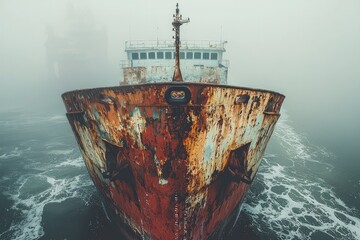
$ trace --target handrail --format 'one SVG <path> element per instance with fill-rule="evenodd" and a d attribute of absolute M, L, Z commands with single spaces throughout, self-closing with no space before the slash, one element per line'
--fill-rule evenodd
<path fill-rule="evenodd" d="M 120 60 L 119 63 L 120 68 L 124 68 L 131 67 L 131 60 Z M 193 62 L 197 62 L 206 63 L 206 61 L 215 61 L 213 60 L 195 59 L 182 59 L 182 63 L 183 62 L 187 63 L 189 61 Z M 173 59 L 147 59 L 145 60 L 134 60 L 144 63 L 150 61 L 164 61 L 173 62 Z M 229 68 L 230 62 L 229 64 L 229 60 L 225 59 L 220 60 L 222 61 L 217 60 L 219 65 L 223 66 L 224 67 Z M 206 64 L 203 65 L 206 66 Z M 144 66 L 146 66 L 145 64 Z"/>
<path fill-rule="evenodd" d="M 125 44 L 125 51 L 129 51 L 143 49 L 162 49 L 160 48 L 167 49 L 174 49 L 175 45 L 173 41 L 163 40 L 151 40 L 145 41 L 137 40 L 135 41 L 126 41 Z M 224 41 L 218 41 L 198 40 L 182 40 L 181 43 L 181 48 L 182 50 L 191 49 L 207 49 L 225 51 L 225 47 L 224 45 L 228 42 Z"/>

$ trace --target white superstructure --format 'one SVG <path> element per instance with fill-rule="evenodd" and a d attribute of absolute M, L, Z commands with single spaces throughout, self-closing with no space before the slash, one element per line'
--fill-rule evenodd
<path fill-rule="evenodd" d="M 128 60 L 121 63 L 124 77 L 119 84 L 134 84 L 156 82 L 171 82 L 173 77 L 175 62 L 175 47 L 173 41 L 128 41 L 125 46 L 125 50 Z M 227 75 L 229 63 L 227 60 L 223 60 L 223 54 L 225 50 L 224 46 L 226 42 L 194 41 L 181 41 L 180 55 L 181 63 L 180 68 L 185 82 L 205 82 L 217 84 L 226 84 L 227 80 Z"/>

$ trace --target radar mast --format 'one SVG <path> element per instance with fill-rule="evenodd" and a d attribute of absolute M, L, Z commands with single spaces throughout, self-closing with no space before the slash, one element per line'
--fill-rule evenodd
<path fill-rule="evenodd" d="M 174 19 L 172 23 L 173 27 L 173 31 L 175 31 L 175 37 L 174 35 L 175 41 L 175 49 L 176 47 L 175 56 L 175 68 L 174 72 L 173 79 L 172 81 L 179 82 L 183 82 L 182 76 L 180 68 L 180 43 L 181 45 L 180 38 L 180 26 L 185 23 L 187 23 L 191 20 L 189 18 L 184 20 L 182 19 L 182 15 L 180 15 L 180 12 L 178 6 L 178 2 L 176 5 L 176 14 L 173 15 Z"/>

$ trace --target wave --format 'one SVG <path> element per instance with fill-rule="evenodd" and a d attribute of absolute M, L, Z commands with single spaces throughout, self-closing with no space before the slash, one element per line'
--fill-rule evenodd
<path fill-rule="evenodd" d="M 82 167 L 84 166 L 84 162 L 82 157 L 77 157 L 79 158 L 72 159 L 68 159 L 65 161 L 64 161 L 54 167 L 72 166 L 77 167 Z"/>
<path fill-rule="evenodd" d="M 59 149 L 56 149 L 48 151 L 48 154 L 55 155 L 69 155 L 74 152 L 74 149 L 69 149 L 61 150 Z"/>
<path fill-rule="evenodd" d="M 23 124 L 28 126 L 31 125 L 36 125 L 46 123 L 54 123 L 56 124 L 67 123 L 66 116 L 64 115 L 43 116 L 39 115 L 41 116 L 27 116 L 27 119 L 25 115 L 25 121 L 24 119 Z"/>
<path fill-rule="evenodd" d="M 62 124 L 67 123 L 67 120 L 65 114 L 63 115 L 37 115 L 33 113 L 29 113 L 17 112 L 18 113 L 13 113 L 9 116 L 6 115 L 1 117 L 0 122 L 0 126 L 4 128 L 5 129 L 9 128 L 12 129 L 20 127 L 27 127 L 34 126 L 46 123 L 53 124 Z"/>
<path fill-rule="evenodd" d="M 61 142 L 49 142 L 51 143 L 46 143 L 45 145 L 46 149 L 50 149 L 56 147 L 66 146 L 67 145 Z"/>
<path fill-rule="evenodd" d="M 334 239 L 360 239 L 360 225 L 359 212 L 355 209 L 350 208 L 338 197 L 330 186 L 320 177 L 309 170 L 308 163 L 314 163 L 321 165 L 321 169 L 332 170 L 331 159 L 335 159 L 335 155 L 323 147 L 318 147 L 310 144 L 304 135 L 298 134 L 292 126 L 290 126 L 287 114 L 283 113 L 281 120 L 277 124 L 274 136 L 279 142 L 281 147 L 281 152 L 285 152 L 285 159 L 279 160 L 280 157 L 276 154 L 267 154 L 264 158 L 258 175 L 251 189 L 244 206 L 244 210 L 251 217 L 253 224 L 258 227 L 259 232 L 272 232 L 276 234 L 279 239 L 312 239 L 319 234 L 323 234 Z M 283 165 L 281 161 L 288 161 Z"/>
<path fill-rule="evenodd" d="M 41 124 L 46 125 L 57 125 L 67 122 L 66 117 L 58 115 L 38 115 L 20 112 L 16 113 L 5 114 L 0 117 L 0 132 L 3 137 L 10 133 L 13 137 L 13 141 L 4 141 L 0 149 L 0 167 L 10 169 L 4 176 L 0 176 L 2 194 L 12 206 L 7 209 L 9 220 L 5 222 L 11 224 L 4 232 L 0 232 L 0 239 L 38 239 L 45 234 L 42 223 L 44 207 L 50 203 L 59 203 L 69 198 L 80 198 L 87 204 L 96 191 L 85 169 L 82 159 L 77 151 L 69 145 L 67 136 L 62 135 L 53 137 L 49 134 L 49 139 L 44 140 L 46 133 L 39 131 L 30 131 L 30 135 L 23 135 L 23 129 L 27 130 L 38 126 L 42 128 Z"/>
<path fill-rule="evenodd" d="M 306 135 L 297 133 L 294 128 L 290 125 L 291 123 L 287 114 L 284 110 L 280 119 L 276 126 L 276 130 L 274 132 L 274 137 L 276 137 L 282 149 L 286 154 L 287 159 L 293 163 L 293 165 L 300 164 L 304 165 L 311 163 L 316 163 L 325 166 L 327 170 L 331 171 L 333 168 L 333 166 L 327 162 L 323 161 L 323 157 L 327 161 L 335 160 L 335 155 L 324 147 L 311 144 Z"/>
<path fill-rule="evenodd" d="M 55 122 L 59 122 L 64 123 L 62 122 L 67 122 L 65 115 L 56 115 L 52 116 L 46 119 L 46 121 Z"/>
<path fill-rule="evenodd" d="M 8 153 L 3 153 L 5 154 L 0 155 L 0 159 L 8 159 L 21 156 L 23 152 L 22 150 L 21 150 L 17 147 L 16 146 L 13 150 Z"/>
<path fill-rule="evenodd" d="M 37 176 L 42 184 L 47 183 L 45 189 L 34 194 L 34 191 L 26 195 L 23 190 L 28 185 L 33 184 L 34 175 L 28 175 L 18 180 L 15 184 L 17 191 L 15 192 L 6 192 L 9 198 L 14 201 L 14 205 L 12 206 L 12 210 L 17 211 L 21 213 L 22 219 L 20 222 L 13 223 L 8 230 L 0 235 L 0 236 L 9 233 L 15 239 L 37 239 L 44 235 L 42 224 L 41 225 L 44 206 L 49 203 L 59 203 L 69 198 L 73 198 L 77 197 L 83 199 L 86 203 L 88 198 L 95 192 L 93 185 L 87 174 L 78 175 L 72 178 L 58 179 L 48 176 L 44 173 Z"/>

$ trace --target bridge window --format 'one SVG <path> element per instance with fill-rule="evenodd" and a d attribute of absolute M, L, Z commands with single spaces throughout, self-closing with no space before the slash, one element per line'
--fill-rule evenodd
<path fill-rule="evenodd" d="M 180 59 L 184 59 L 185 57 L 185 53 L 184 52 L 180 52 Z"/>
<path fill-rule="evenodd" d="M 201 59 L 201 52 L 195 52 L 194 55 L 194 59 Z"/>
<path fill-rule="evenodd" d="M 140 59 L 147 59 L 147 53 L 146 52 L 142 52 L 141 54 L 140 52 Z"/>
<path fill-rule="evenodd" d="M 172 52 L 165 52 L 165 59 L 171 59 L 172 57 Z"/>
<path fill-rule="evenodd" d="M 211 53 L 211 60 L 217 60 L 218 56 L 218 54 L 216 53 Z"/>
<path fill-rule="evenodd" d="M 137 53 L 132 53 L 132 59 L 135 60 L 139 59 L 139 54 Z"/>
<path fill-rule="evenodd" d="M 163 59 L 164 57 L 164 52 L 157 52 L 157 59 Z"/>
<path fill-rule="evenodd" d="M 187 52 L 186 54 L 186 58 L 189 59 L 193 59 L 193 52 Z"/>
<path fill-rule="evenodd" d="M 155 52 L 149 52 L 149 59 L 155 59 Z"/>
<path fill-rule="evenodd" d="M 205 52 L 203 54 L 203 59 L 209 59 L 209 53 Z"/>

